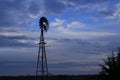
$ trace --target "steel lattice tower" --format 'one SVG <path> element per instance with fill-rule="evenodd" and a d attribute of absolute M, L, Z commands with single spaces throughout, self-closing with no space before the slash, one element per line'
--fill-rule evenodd
<path fill-rule="evenodd" d="M 38 56 L 37 61 L 36 74 L 36 80 L 47 80 L 48 76 L 48 72 L 47 59 L 46 55 L 45 44 L 46 44 L 44 40 L 44 31 L 47 31 L 49 26 L 48 21 L 45 17 L 41 17 L 39 22 L 40 30 L 41 28 L 40 38 L 39 45 Z"/>

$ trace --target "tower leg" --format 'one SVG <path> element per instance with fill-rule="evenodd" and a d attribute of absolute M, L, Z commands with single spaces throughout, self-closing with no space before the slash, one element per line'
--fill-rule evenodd
<path fill-rule="evenodd" d="M 39 45 L 38 56 L 37 61 L 36 74 L 36 80 L 47 80 L 48 76 L 48 71 L 47 60 L 45 47 L 46 42 L 45 44 L 44 39 L 43 30 L 41 30 L 40 40 Z"/>

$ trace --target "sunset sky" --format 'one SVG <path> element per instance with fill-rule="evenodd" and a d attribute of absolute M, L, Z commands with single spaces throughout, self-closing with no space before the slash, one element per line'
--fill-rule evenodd
<path fill-rule="evenodd" d="M 117 51 L 117 48 L 120 47 L 120 0 L 0 0 L 0 76 L 7 75 L 35 75 L 38 50 L 38 46 L 40 30 L 39 27 L 39 19 L 43 16 L 47 18 L 49 22 L 49 29 L 45 34 L 46 49 L 47 55 L 48 65 L 49 69 L 49 73 L 54 74 L 71 74 L 75 75 L 94 74 L 98 74 L 100 70 L 99 64 L 103 64 L 103 59 L 106 59 L 108 55 L 109 55 L 113 52 Z"/>

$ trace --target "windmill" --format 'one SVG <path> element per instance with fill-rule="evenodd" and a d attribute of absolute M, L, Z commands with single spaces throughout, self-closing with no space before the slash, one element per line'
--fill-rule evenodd
<path fill-rule="evenodd" d="M 47 31 L 49 27 L 49 23 L 47 19 L 48 18 L 42 17 L 41 17 L 39 21 L 39 25 L 41 30 L 40 37 L 39 45 L 38 56 L 37 61 L 36 74 L 36 80 L 46 80 L 48 76 L 48 71 L 47 60 L 45 46 L 46 43 L 44 41 L 44 32 L 48 32 Z"/>

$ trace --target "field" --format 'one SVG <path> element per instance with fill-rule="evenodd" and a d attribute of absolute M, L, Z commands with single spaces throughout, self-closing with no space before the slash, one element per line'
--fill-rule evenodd
<path fill-rule="evenodd" d="M 50 76 L 49 75 L 48 80 L 100 80 L 98 76 L 96 75 L 81 75 L 77 76 L 63 75 L 58 75 L 54 76 Z M 0 80 L 36 80 L 35 77 L 36 76 L 2 76 L 1 75 Z"/>

